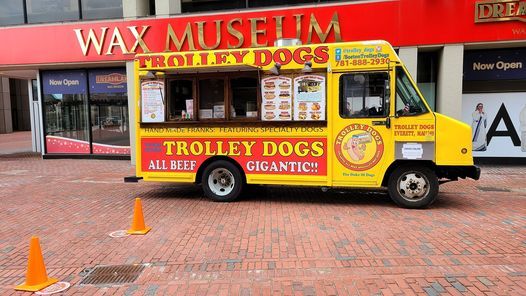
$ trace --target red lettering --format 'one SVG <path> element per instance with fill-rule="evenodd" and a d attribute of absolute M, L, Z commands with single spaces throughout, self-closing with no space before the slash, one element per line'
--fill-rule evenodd
<path fill-rule="evenodd" d="M 272 55 L 270 51 L 268 50 L 254 50 L 255 60 L 255 65 L 258 66 L 264 66 L 269 65 L 272 59 Z"/>
<path fill-rule="evenodd" d="M 161 67 L 165 67 L 165 60 L 164 56 L 161 56 L 157 55 L 152 57 L 152 68 Z"/>
<path fill-rule="evenodd" d="M 178 54 L 173 54 L 175 55 L 170 55 L 168 58 L 167 63 L 169 67 L 182 66 L 184 66 L 185 62 L 183 57 L 182 56 Z M 177 60 L 177 63 L 175 63 L 175 60 Z"/>
<path fill-rule="evenodd" d="M 227 52 L 215 52 L 216 64 L 222 64 L 226 63 L 226 57 L 230 54 Z"/>
<path fill-rule="evenodd" d="M 296 63 L 301 64 L 307 61 L 309 61 L 314 57 L 308 53 L 312 53 L 311 52 L 311 49 L 307 47 L 300 47 L 294 51 L 293 58 Z M 301 54 L 303 53 L 307 53 L 308 54 L 303 55 Z"/>
<path fill-rule="evenodd" d="M 273 56 L 274 61 L 283 65 L 289 64 L 291 62 L 292 58 L 292 53 L 287 49 L 281 48 L 283 49 L 280 49 L 276 50 Z"/>
<path fill-rule="evenodd" d="M 151 57 L 147 56 L 139 56 L 138 58 L 139 64 L 139 68 L 145 68 L 146 66 L 146 61 L 150 61 L 151 59 Z"/>
<path fill-rule="evenodd" d="M 329 59 L 328 48 L 327 46 L 321 46 L 314 49 L 314 53 L 315 57 L 314 58 L 314 62 L 319 63 L 326 63 L 328 60 Z"/>
<path fill-rule="evenodd" d="M 201 65 L 208 65 L 208 53 L 205 52 L 203 53 L 198 54 L 201 56 Z"/>
<path fill-rule="evenodd" d="M 248 54 L 249 51 L 247 50 L 243 50 L 245 51 L 235 51 L 230 53 L 235 57 L 236 63 L 242 63 L 245 55 Z"/>
<path fill-rule="evenodd" d="M 192 53 L 186 53 L 185 55 L 188 67 L 189 66 L 193 66 L 193 58 L 194 54 Z"/>

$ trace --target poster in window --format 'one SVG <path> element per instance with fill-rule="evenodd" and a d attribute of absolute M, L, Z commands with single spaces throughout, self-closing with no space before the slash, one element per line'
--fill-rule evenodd
<path fill-rule="evenodd" d="M 475 157 L 526 157 L 526 92 L 518 92 L 514 93 L 483 93 L 463 94 L 462 115 L 463 121 L 470 125 L 472 130 L 471 136 L 473 155 Z"/>
<path fill-rule="evenodd" d="M 284 76 L 269 76 L 262 79 L 261 87 L 262 89 L 262 120 L 267 121 L 281 121 L 292 120 L 292 78 Z"/>
<path fill-rule="evenodd" d="M 326 93 L 325 90 L 325 77 L 320 75 L 303 75 L 294 78 L 294 120 L 304 121 L 309 120 L 314 121 L 321 120 L 325 120 Z"/>
<path fill-rule="evenodd" d="M 143 81 L 141 84 L 141 98 L 142 122 L 164 122 L 165 115 L 164 112 L 165 108 L 164 103 L 164 81 Z"/>

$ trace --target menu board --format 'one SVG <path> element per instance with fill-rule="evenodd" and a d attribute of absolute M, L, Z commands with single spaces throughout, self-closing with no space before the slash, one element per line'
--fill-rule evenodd
<path fill-rule="evenodd" d="M 164 81 L 143 81 L 141 84 L 141 116 L 142 122 L 164 122 L 165 115 L 164 98 Z"/>
<path fill-rule="evenodd" d="M 273 121 L 292 120 L 292 78 L 284 76 L 269 76 L 262 79 L 261 87 L 262 89 L 262 109 L 261 116 L 263 121 Z"/>
<path fill-rule="evenodd" d="M 303 75 L 294 78 L 294 120 L 304 121 L 309 120 L 313 121 L 320 120 L 325 120 L 326 99 L 325 82 L 325 77 L 320 75 Z"/>

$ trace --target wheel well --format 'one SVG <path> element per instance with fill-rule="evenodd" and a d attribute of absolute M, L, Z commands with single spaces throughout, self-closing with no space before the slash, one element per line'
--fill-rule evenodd
<path fill-rule="evenodd" d="M 428 168 L 434 171 L 436 171 L 436 166 L 432 161 L 428 160 L 396 160 L 389 166 L 384 175 L 382 182 L 382 186 L 387 186 L 388 184 L 389 177 L 395 169 L 401 166 L 423 166 Z"/>
<path fill-rule="evenodd" d="M 246 182 L 246 177 L 243 169 L 238 162 L 231 158 L 226 156 L 216 156 L 209 158 L 202 163 L 198 170 L 196 174 L 196 178 L 195 183 L 200 185 L 201 181 L 203 172 L 208 165 L 216 161 L 222 160 L 227 161 L 235 165 L 239 170 L 242 176 L 244 182 Z"/>

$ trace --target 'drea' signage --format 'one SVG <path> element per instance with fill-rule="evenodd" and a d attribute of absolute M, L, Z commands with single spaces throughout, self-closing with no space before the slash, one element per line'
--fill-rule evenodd
<path fill-rule="evenodd" d="M 86 73 L 83 71 L 52 71 L 48 72 L 42 72 L 43 90 L 44 94 L 82 94 L 86 93 L 87 89 Z"/>
<path fill-rule="evenodd" d="M 526 79 L 526 49 L 505 49 L 501 50 L 481 51 L 466 51 L 464 58 L 464 80 L 468 81 L 477 80 L 481 81 L 488 80 L 505 80 Z"/>

